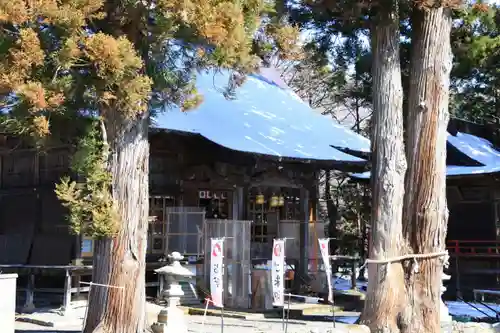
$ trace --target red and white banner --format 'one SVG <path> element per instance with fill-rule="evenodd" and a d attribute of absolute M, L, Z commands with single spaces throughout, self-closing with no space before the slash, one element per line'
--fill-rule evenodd
<path fill-rule="evenodd" d="M 212 302 L 215 307 L 223 308 L 223 258 L 224 240 L 219 238 L 220 239 L 215 239 L 211 239 L 210 274 L 210 287 Z"/>
<path fill-rule="evenodd" d="M 322 258 L 324 263 L 325 271 L 327 280 L 328 290 L 328 302 L 333 303 L 332 277 L 332 275 L 329 254 L 329 240 L 328 238 L 324 238 L 322 239 L 318 239 L 320 249 Z"/>
<path fill-rule="evenodd" d="M 273 243 L 272 262 L 272 272 L 271 276 L 272 280 L 273 306 L 284 306 L 284 293 L 285 255 L 285 239 L 274 239 Z"/>

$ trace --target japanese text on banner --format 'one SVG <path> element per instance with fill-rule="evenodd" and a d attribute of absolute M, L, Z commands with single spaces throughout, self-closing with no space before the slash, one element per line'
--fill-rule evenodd
<path fill-rule="evenodd" d="M 211 252 L 210 281 L 210 285 L 211 295 L 212 301 L 214 306 L 219 307 L 223 307 L 223 252 L 224 254 L 223 247 L 224 243 L 223 239 L 211 239 Z"/>
<path fill-rule="evenodd" d="M 327 281 L 328 289 L 328 302 L 333 303 L 332 279 L 332 275 L 329 254 L 329 240 L 330 239 L 327 238 L 323 239 L 318 239 L 320 249 L 322 257 L 324 264 Z"/>
<path fill-rule="evenodd" d="M 285 251 L 285 240 L 281 239 L 274 239 L 273 243 L 272 264 L 272 272 L 271 276 L 272 280 L 273 306 L 284 306 L 284 287 Z"/>

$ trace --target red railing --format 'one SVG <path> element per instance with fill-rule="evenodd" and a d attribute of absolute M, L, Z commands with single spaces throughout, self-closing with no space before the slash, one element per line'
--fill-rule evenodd
<path fill-rule="evenodd" d="M 447 249 L 451 255 L 482 256 L 500 256 L 500 241 L 469 240 L 449 240 L 447 243 Z"/>

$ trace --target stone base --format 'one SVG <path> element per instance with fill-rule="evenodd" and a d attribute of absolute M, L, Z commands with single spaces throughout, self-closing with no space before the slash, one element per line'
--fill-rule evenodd
<path fill-rule="evenodd" d="M 36 308 L 33 303 L 29 304 L 26 304 L 22 307 L 21 312 L 21 313 L 28 314 L 34 313 L 36 310 Z"/>
<path fill-rule="evenodd" d="M 159 321 L 150 326 L 154 333 L 188 333 L 187 327 L 185 322 L 185 318 L 184 311 L 176 307 L 169 307 L 166 309 L 161 311 L 158 317 L 160 322 Z"/>
<path fill-rule="evenodd" d="M 166 324 L 158 323 L 153 323 L 155 324 L 151 325 L 151 328 L 154 333 L 164 333 L 168 332 Z"/>

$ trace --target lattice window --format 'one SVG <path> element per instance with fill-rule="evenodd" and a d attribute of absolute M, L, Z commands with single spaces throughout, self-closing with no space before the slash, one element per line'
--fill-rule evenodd
<path fill-rule="evenodd" d="M 298 191 L 289 191 L 285 197 L 284 214 L 283 219 L 286 220 L 300 220 L 302 216 L 301 211 L 302 207 L 301 207 L 299 195 Z"/>
<path fill-rule="evenodd" d="M 255 188 L 250 191 L 248 198 L 248 219 L 253 221 L 251 231 L 251 239 L 253 243 L 260 243 L 269 244 L 277 234 L 278 224 L 280 220 L 300 220 L 301 214 L 301 208 L 298 189 L 277 189 L 273 188 L 257 189 Z M 278 196 L 281 195 L 284 197 L 284 205 L 281 207 L 270 207 L 270 198 L 274 195 Z M 258 194 L 264 194 L 264 204 L 259 204 L 256 199 Z"/>
<path fill-rule="evenodd" d="M 166 213 L 168 207 L 174 207 L 176 203 L 175 197 L 169 196 L 151 196 L 149 199 L 149 215 L 150 217 L 148 233 L 148 253 L 155 254 L 164 254 L 166 249 L 165 244 L 165 236 L 167 229 L 166 221 L 167 217 Z"/>
<path fill-rule="evenodd" d="M 202 254 L 203 248 L 202 240 L 203 238 L 203 230 L 205 218 L 205 210 L 200 207 L 169 207 L 167 211 L 165 242 L 166 249 L 165 253 L 170 253 L 174 251 L 180 252 L 181 254 L 191 256 L 198 256 Z"/>
<path fill-rule="evenodd" d="M 253 190 L 255 191 L 251 191 L 248 197 L 248 218 L 252 221 L 251 232 L 251 243 L 267 243 L 268 229 L 267 222 L 268 204 L 266 198 L 264 199 L 264 203 L 260 204 L 256 202 L 256 197 L 260 192 Z"/>
<path fill-rule="evenodd" d="M 204 207 L 206 214 L 206 218 L 215 219 L 226 219 L 231 217 L 231 207 L 230 192 L 222 190 L 218 191 L 200 190 L 198 193 L 198 207 Z"/>

